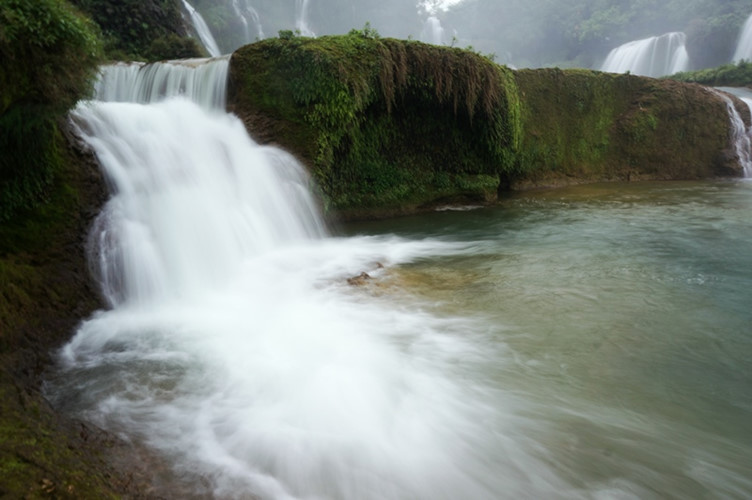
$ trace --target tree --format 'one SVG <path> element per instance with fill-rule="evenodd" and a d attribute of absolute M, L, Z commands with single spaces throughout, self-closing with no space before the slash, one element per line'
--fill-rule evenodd
<path fill-rule="evenodd" d="M 0 222 L 9 220 L 20 210 L 33 208 L 45 200 L 62 163 L 59 151 L 60 137 L 56 123 L 77 101 L 89 95 L 101 56 L 101 45 L 95 26 L 64 0 L 0 0 L 0 86 L 0 199 Z"/>
<path fill-rule="evenodd" d="M 0 115 L 16 103 L 35 104 L 59 111 L 66 111 L 91 90 L 91 83 L 101 59 L 101 46 L 96 27 L 64 0 L 0 0 L 0 53 L 3 63 L 0 67 L 0 94 L 1 98 Z"/>

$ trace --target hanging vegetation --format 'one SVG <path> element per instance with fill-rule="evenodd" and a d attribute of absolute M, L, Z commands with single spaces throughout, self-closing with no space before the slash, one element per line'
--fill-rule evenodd
<path fill-rule="evenodd" d="M 295 36 L 292 32 L 243 48 L 232 56 L 230 90 L 235 110 L 262 134 L 301 154 L 311 167 L 329 208 L 350 213 L 375 207 L 387 207 L 396 212 L 445 198 L 494 199 L 501 175 L 515 168 L 514 152 L 519 142 L 519 100 L 511 71 L 472 51 L 432 46 L 418 42 L 382 39 L 368 26 L 344 36 L 309 38 Z"/>

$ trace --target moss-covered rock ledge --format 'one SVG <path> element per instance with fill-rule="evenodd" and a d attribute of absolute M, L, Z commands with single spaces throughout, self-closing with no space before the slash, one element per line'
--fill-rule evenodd
<path fill-rule="evenodd" d="M 28 208 L 18 209 L 9 220 L 0 220 L 0 498 L 16 499 L 57 498 L 117 498 L 134 490 L 126 474 L 121 474 L 108 463 L 110 450 L 114 453 L 120 443 L 91 426 L 65 418 L 52 409 L 41 393 L 41 381 L 45 370 L 50 366 L 52 353 L 66 341 L 77 323 L 101 305 L 97 291 L 89 275 L 84 254 L 84 241 L 89 225 L 105 199 L 105 183 L 91 157 L 71 148 L 63 133 L 65 124 L 51 122 L 47 146 L 55 160 L 49 164 L 49 177 L 44 200 Z"/>
<path fill-rule="evenodd" d="M 326 36 L 315 39 L 296 37 L 269 39 L 247 46 L 232 55 L 229 88 L 231 110 L 244 119 L 257 141 L 278 143 L 298 156 L 309 166 L 323 193 L 327 208 L 348 216 L 407 212 L 425 204 L 462 199 L 485 201 L 495 199 L 502 172 L 513 171 L 520 138 L 519 96 L 512 72 L 474 53 L 431 46 L 417 42 L 378 38 L 366 30 L 343 36 Z"/>
<path fill-rule="evenodd" d="M 581 70 L 540 69 L 515 71 L 515 75 L 522 102 L 523 138 L 517 161 L 524 166 L 524 174 L 510 179 L 511 188 L 520 188 L 593 181 L 630 180 L 676 180 L 739 176 L 743 174 L 731 139 L 733 135 L 726 104 L 716 92 L 706 87 L 630 75 L 620 75 Z M 730 95 L 748 124 L 750 119 L 748 107 Z"/>
<path fill-rule="evenodd" d="M 692 179 L 740 175 L 741 169 L 731 147 L 729 119 L 724 101 L 705 87 L 627 75 L 615 75 L 583 70 L 548 69 L 513 71 L 469 50 L 427 45 L 420 42 L 382 39 L 367 29 L 342 36 L 307 38 L 288 35 L 243 47 L 230 58 L 229 108 L 241 117 L 257 141 L 278 144 L 294 153 L 308 165 L 323 193 L 326 209 L 344 217 L 368 217 L 410 212 L 448 202 L 486 202 L 494 200 L 500 190 L 605 180 Z"/>

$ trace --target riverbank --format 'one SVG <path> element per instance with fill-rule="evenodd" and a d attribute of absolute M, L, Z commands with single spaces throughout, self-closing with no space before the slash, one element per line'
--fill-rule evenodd
<path fill-rule="evenodd" d="M 55 148 L 62 161 L 57 163 L 46 202 L 0 225 L 0 361 L 0 479 L 0 498 L 112 498 L 136 494 L 140 488 L 128 468 L 116 470 L 111 463 L 110 453 L 117 454 L 124 444 L 86 423 L 67 419 L 52 408 L 41 393 L 43 375 L 52 362 L 52 353 L 68 340 L 76 324 L 102 305 L 97 290 L 88 273 L 84 248 L 87 230 L 106 198 L 105 184 L 91 154 L 75 146 L 75 139 L 64 135 L 67 124 L 59 123 L 54 134 Z"/>

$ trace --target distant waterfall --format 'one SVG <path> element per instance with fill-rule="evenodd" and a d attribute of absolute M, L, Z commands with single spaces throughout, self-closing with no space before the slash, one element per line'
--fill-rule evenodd
<path fill-rule="evenodd" d="M 201 41 L 208 52 L 213 57 L 221 56 L 221 51 L 209 28 L 201 15 L 187 0 L 183 0 L 184 8 L 188 11 L 193 25 Z"/>
<path fill-rule="evenodd" d="M 309 25 L 308 20 L 308 14 L 309 0 L 296 0 L 296 21 L 295 25 L 297 30 L 304 36 L 315 36 L 315 34 Z"/>
<path fill-rule="evenodd" d="M 752 14 L 747 20 L 742 29 L 732 61 L 734 62 L 738 62 L 742 60 L 752 61 Z"/>
<path fill-rule="evenodd" d="M 265 38 L 259 14 L 250 3 L 250 0 L 232 0 L 233 11 L 240 20 L 244 27 L 244 36 L 245 42 L 249 43 L 254 42 L 256 38 L 261 39 Z"/>
<path fill-rule="evenodd" d="M 434 16 L 429 16 L 425 22 L 421 34 L 421 41 L 432 44 L 439 45 L 444 44 L 444 30 L 438 18 Z"/>
<path fill-rule="evenodd" d="M 627 43 L 612 50 L 607 57 L 601 68 L 602 71 L 617 73 L 630 73 L 643 76 L 658 77 L 685 71 L 689 68 L 689 59 L 685 45 L 686 35 L 680 32 L 671 32 L 663 35 Z"/>

